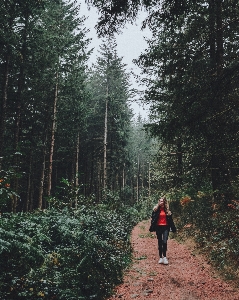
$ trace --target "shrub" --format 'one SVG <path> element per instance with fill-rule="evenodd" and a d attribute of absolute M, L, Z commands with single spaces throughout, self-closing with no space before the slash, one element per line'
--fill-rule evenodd
<path fill-rule="evenodd" d="M 137 213 L 135 209 L 125 207 L 120 213 L 115 210 L 110 210 L 103 204 L 90 207 L 82 206 L 77 210 L 66 209 L 62 211 L 54 209 L 27 214 L 5 215 L 0 219 L 1 238 L 0 243 L 0 299 L 103 299 L 111 293 L 113 287 L 121 281 L 124 269 L 130 261 L 131 255 L 131 247 L 129 239 L 131 230 L 138 220 Z"/>
<path fill-rule="evenodd" d="M 223 199 L 220 201 L 215 202 L 212 191 L 197 191 L 190 194 L 186 189 L 182 192 L 177 194 L 177 198 L 172 203 L 173 209 L 177 207 L 179 212 L 177 219 L 177 226 L 179 230 L 181 229 L 182 234 L 188 234 L 192 236 L 201 248 L 205 250 L 209 259 L 220 269 L 225 269 L 231 265 L 234 269 L 238 268 L 239 264 L 238 258 L 239 252 L 239 201 L 233 200 L 226 207 Z M 232 270 L 230 267 L 230 273 Z"/>

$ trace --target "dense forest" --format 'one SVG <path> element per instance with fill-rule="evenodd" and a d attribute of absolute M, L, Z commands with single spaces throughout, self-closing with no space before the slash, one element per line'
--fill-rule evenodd
<path fill-rule="evenodd" d="M 238 95 L 239 8 L 237 1 L 209 0 L 142 1 L 136 0 L 86 1 L 90 7 L 96 6 L 100 14 L 97 26 L 99 35 L 103 40 L 96 63 L 89 66 L 91 44 L 78 1 L 68 0 L 2 0 L 0 4 L 0 120 L 0 230 L 1 234 L 0 247 L 0 294 L 2 299 L 103 299 L 112 292 L 113 286 L 121 281 L 123 270 L 130 261 L 131 246 L 129 240 L 130 229 L 140 220 L 149 217 L 151 208 L 159 195 L 166 195 L 170 202 L 170 206 L 176 217 L 178 230 L 187 229 L 201 247 L 207 247 L 211 260 L 220 268 L 230 268 L 230 274 L 237 272 L 239 249 L 238 220 L 239 199 L 239 169 L 238 148 L 239 144 Z M 130 76 L 117 52 L 117 45 L 114 36 L 128 21 L 134 22 L 140 9 L 146 9 L 148 16 L 141 26 L 150 28 L 153 37 L 147 40 L 148 48 L 134 61 L 142 70 L 140 80 L 146 87 L 141 99 L 150 106 L 149 119 L 144 121 L 140 115 L 135 121 L 130 105 L 135 93 L 130 84 Z"/>
<path fill-rule="evenodd" d="M 117 54 L 114 38 L 106 38 L 101 48 L 101 52 L 94 66 L 88 67 L 90 41 L 87 38 L 87 30 L 84 26 L 84 17 L 80 13 L 80 7 L 71 1 L 31 1 L 17 4 L 6 1 L 1 4 L 1 15 L 5 17 L 1 21 L 1 117 L 1 150 L 0 148 L 2 183 L 1 187 L 2 195 L 1 204 L 3 210 L 13 212 L 49 208 L 51 204 L 64 196 L 63 190 L 68 187 L 74 194 L 68 201 L 70 206 L 77 207 L 77 199 L 80 195 L 86 197 L 94 195 L 96 203 L 102 200 L 102 193 L 108 189 L 121 195 L 127 194 L 133 202 L 139 197 L 139 186 L 148 185 L 146 160 L 141 155 L 139 163 L 138 143 L 148 143 L 147 138 L 142 136 L 142 141 L 136 136 L 142 128 L 142 119 L 132 122 L 132 112 L 129 106 L 132 95 L 129 83 L 129 78 L 121 59 Z"/>

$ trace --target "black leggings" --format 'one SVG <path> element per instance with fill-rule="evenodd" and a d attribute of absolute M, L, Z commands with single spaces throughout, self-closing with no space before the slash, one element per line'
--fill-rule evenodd
<path fill-rule="evenodd" d="M 167 243 L 169 232 L 169 227 L 167 226 L 161 225 L 163 226 L 157 226 L 156 229 L 156 233 L 158 241 L 158 245 L 159 255 L 161 259 L 163 255 L 165 257 L 166 257 L 167 247 Z"/>

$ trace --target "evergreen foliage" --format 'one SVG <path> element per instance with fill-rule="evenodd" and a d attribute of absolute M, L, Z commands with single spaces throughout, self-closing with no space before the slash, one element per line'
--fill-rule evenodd
<path fill-rule="evenodd" d="M 102 190 L 108 188 L 113 191 L 121 190 L 123 186 L 127 184 L 123 179 L 124 165 L 128 163 L 126 148 L 128 141 L 128 134 L 130 127 L 130 122 L 132 115 L 128 103 L 130 96 L 128 75 L 125 70 L 125 66 L 122 62 L 122 58 L 119 58 L 116 51 L 116 44 L 113 37 L 103 42 L 101 47 L 101 51 L 96 63 L 90 71 L 87 87 L 92 99 L 90 107 L 90 113 L 88 119 L 88 128 L 87 132 L 89 141 L 87 144 L 87 157 L 91 161 L 88 163 L 93 163 L 98 167 L 93 170 L 94 174 L 90 174 L 91 178 L 95 174 L 95 178 L 98 178 L 94 185 L 96 189 L 95 192 L 101 200 Z M 106 174 L 106 186 L 104 186 L 104 177 Z M 104 166 L 104 154 L 106 161 L 106 166 Z M 105 175 L 105 167 L 107 171 Z"/>
<path fill-rule="evenodd" d="M 1 14 L 5 17 L 1 20 L 0 77 L 1 108 L 0 141 L 0 179 L 1 211 L 6 212 L 30 211 L 47 208 L 58 200 L 60 207 L 65 200 L 66 194 L 62 185 L 67 184 L 70 197 L 66 202 L 76 208 L 82 197 L 96 195 L 96 202 L 103 201 L 104 189 L 124 196 L 124 190 L 134 190 L 137 181 L 133 180 L 133 162 L 128 147 L 132 115 L 129 105 L 131 94 L 128 75 L 122 62 L 122 58 L 118 57 L 114 38 L 110 37 L 103 42 L 97 62 L 90 70 L 86 65 L 90 54 L 88 48 L 90 42 L 87 38 L 87 31 L 84 27 L 84 18 L 76 1 L 47 1 L 31 1 L 24 4 L 19 2 L 3 1 L 0 6 Z M 132 193 L 131 202 L 136 202 L 136 194 Z M 104 167 L 104 152 L 106 159 L 106 167 Z M 107 134 L 104 130 L 107 120 Z M 108 110 L 107 118 L 105 115 L 106 106 Z"/>
<path fill-rule="evenodd" d="M 231 34 L 233 29 L 236 34 L 236 28 L 231 29 L 229 34 L 227 26 L 234 24 L 235 18 L 233 0 L 230 7 L 221 1 L 196 1 L 192 6 L 185 5 L 181 10 L 173 11 L 171 2 L 163 0 L 161 12 L 147 19 L 146 22 L 152 31 L 153 36 L 149 43 L 149 47 L 146 53 L 142 54 L 138 61 L 143 71 L 148 77 L 145 100 L 151 103 L 151 121 L 148 127 L 152 134 L 158 137 L 171 154 L 167 157 L 178 166 L 173 171 L 178 177 L 177 182 L 173 182 L 172 186 L 189 183 L 193 185 L 201 180 L 202 182 L 209 181 L 213 191 L 217 192 L 214 196 L 220 198 L 221 193 L 226 194 L 227 202 L 236 194 L 232 189 L 232 183 L 237 174 L 238 162 L 236 158 L 236 150 L 238 143 L 238 136 L 237 109 L 234 103 L 238 97 L 237 88 L 229 83 L 237 77 L 236 72 L 231 73 L 231 67 L 235 62 L 233 54 L 237 52 L 235 45 L 235 35 Z M 166 12 L 171 12 L 168 16 Z"/>
<path fill-rule="evenodd" d="M 139 220 L 137 211 L 126 207 L 120 211 L 110 209 L 105 206 L 81 206 L 80 210 L 74 211 L 66 209 L 61 211 L 55 209 L 27 214 L 5 214 L 0 221 L 1 238 L 0 243 L 0 264 L 1 268 L 0 275 L 0 299 L 103 299 L 111 293 L 113 287 L 121 281 L 124 268 L 129 264 L 131 255 L 131 247 L 129 237 L 131 228 Z"/>

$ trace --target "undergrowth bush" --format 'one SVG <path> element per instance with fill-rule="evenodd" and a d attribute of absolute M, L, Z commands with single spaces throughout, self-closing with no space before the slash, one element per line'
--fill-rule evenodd
<path fill-rule="evenodd" d="M 139 221 L 139 215 L 136 209 L 126 207 L 122 208 L 120 212 L 109 208 L 105 205 L 96 205 L 91 207 L 83 206 L 77 210 L 64 209 L 63 211 L 54 209 L 32 213 L 6 214 L 0 218 L 0 299 L 98 299 L 103 299 L 112 292 L 112 288 L 122 280 L 123 271 L 130 261 L 131 255 L 131 247 L 129 238 L 132 227 Z"/>
<path fill-rule="evenodd" d="M 221 202 L 215 200 L 211 191 L 193 191 L 192 188 L 190 192 L 186 190 L 180 193 L 171 195 L 174 200 L 171 204 L 172 210 L 177 212 L 177 226 L 179 230 L 179 234 L 186 234 L 193 237 L 197 243 L 207 254 L 209 259 L 221 270 L 230 268 L 230 272 L 238 270 L 239 264 L 238 258 L 239 256 L 239 200 L 234 200 L 226 206 L 222 198 Z"/>

